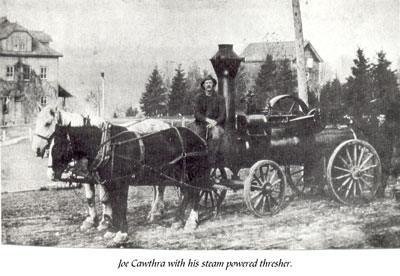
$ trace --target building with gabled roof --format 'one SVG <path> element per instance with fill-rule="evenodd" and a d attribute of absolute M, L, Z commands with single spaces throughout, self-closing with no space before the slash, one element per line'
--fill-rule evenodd
<path fill-rule="evenodd" d="M 25 94 L 32 90 L 32 82 L 36 85 L 40 82 L 41 90 L 41 94 L 38 100 L 37 104 L 42 105 L 55 102 L 59 99 L 59 90 L 58 75 L 59 59 L 63 55 L 49 46 L 52 41 L 51 36 L 43 31 L 32 31 L 28 29 L 16 22 L 11 22 L 5 17 L 0 17 L 0 94 L 1 98 L 0 111 L 0 124 L 9 123 L 20 123 L 29 121 L 28 117 L 32 114 L 27 114 L 25 100 L 32 97 Z"/>
<path fill-rule="evenodd" d="M 275 61 L 281 61 L 287 58 L 291 63 L 293 70 L 297 75 L 296 66 L 296 56 L 295 41 L 281 41 L 279 42 L 264 42 L 250 43 L 243 51 L 240 56 L 246 59 L 244 63 L 246 74 L 249 80 L 249 86 L 251 87 L 255 85 L 255 81 L 261 66 L 266 59 L 267 55 L 271 55 Z M 315 93 L 318 93 L 320 82 L 320 65 L 323 61 L 318 53 L 309 41 L 305 41 L 304 46 L 306 62 L 306 70 L 307 82 L 309 89 Z"/>

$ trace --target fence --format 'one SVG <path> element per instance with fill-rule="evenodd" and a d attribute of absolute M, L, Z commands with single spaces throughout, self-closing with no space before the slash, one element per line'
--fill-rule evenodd
<path fill-rule="evenodd" d="M 0 126 L 1 132 L 0 142 L 5 142 L 12 139 L 22 137 L 28 137 L 31 141 L 31 139 L 33 132 L 33 125 L 31 124 L 20 124 L 16 125 L 6 125 Z"/>

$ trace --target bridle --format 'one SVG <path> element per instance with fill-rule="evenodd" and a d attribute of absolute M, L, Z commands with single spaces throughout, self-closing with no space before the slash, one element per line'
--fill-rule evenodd
<path fill-rule="evenodd" d="M 54 135 L 54 133 L 52 134 L 48 137 L 45 136 L 37 133 L 35 133 L 33 134 L 40 138 L 45 140 L 50 144 L 52 139 Z"/>
<path fill-rule="evenodd" d="M 71 140 L 70 135 L 67 131 L 66 133 L 66 137 L 67 143 L 66 149 L 64 154 L 71 157 L 71 159 L 73 159 L 74 150 L 73 147 Z M 47 167 L 52 168 L 53 168 L 54 164 L 54 157 L 53 159 L 53 164 L 50 166 Z M 66 169 L 64 170 L 68 170 L 71 168 L 67 165 Z M 68 162 L 72 161 L 74 160 L 71 160 L 67 162 L 70 163 Z M 51 135 L 54 136 L 54 135 L 55 134 Z"/>

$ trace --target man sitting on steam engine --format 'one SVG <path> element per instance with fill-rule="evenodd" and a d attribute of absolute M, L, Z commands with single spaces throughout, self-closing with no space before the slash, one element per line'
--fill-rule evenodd
<path fill-rule="evenodd" d="M 201 93 L 195 98 L 194 105 L 194 113 L 195 119 L 194 130 L 196 133 L 207 141 L 209 152 L 209 162 L 211 167 L 215 167 L 217 162 L 218 153 L 220 149 L 222 136 L 225 132 L 223 127 L 226 119 L 226 114 L 225 99 L 215 91 L 215 87 L 218 82 L 210 75 L 202 79 L 201 86 L 205 93 Z"/>

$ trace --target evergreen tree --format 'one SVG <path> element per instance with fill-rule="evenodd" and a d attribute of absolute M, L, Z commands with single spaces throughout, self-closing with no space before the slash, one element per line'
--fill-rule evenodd
<path fill-rule="evenodd" d="M 277 95 L 284 95 L 282 94 L 294 95 L 296 91 L 297 85 L 297 75 L 292 71 L 290 60 L 286 58 L 280 62 L 279 72 L 278 72 L 276 84 L 277 91 Z"/>
<path fill-rule="evenodd" d="M 352 76 L 348 77 L 346 85 L 347 89 L 346 106 L 349 113 L 353 115 L 357 118 L 361 118 L 365 106 L 371 99 L 372 94 L 371 87 L 370 65 L 364 55 L 363 50 L 359 49 L 357 51 L 357 58 L 353 60 L 355 66 L 351 67 Z"/>
<path fill-rule="evenodd" d="M 126 109 L 125 114 L 125 116 L 128 117 L 135 117 L 138 113 L 138 111 L 136 107 L 135 108 L 131 106 L 130 106 Z"/>
<path fill-rule="evenodd" d="M 399 96 L 399 89 L 397 84 L 397 80 L 396 71 L 390 69 L 391 62 L 386 59 L 386 55 L 383 51 L 377 52 L 377 63 L 372 65 L 371 71 L 373 83 L 373 90 L 374 92 L 373 97 L 377 100 L 378 104 L 378 109 L 386 113 L 390 113 L 388 117 L 392 117 L 400 107 Z"/>
<path fill-rule="evenodd" d="M 146 116 L 150 116 L 165 115 L 166 113 L 167 94 L 167 90 L 163 84 L 163 80 L 157 67 L 155 67 L 151 74 L 145 87 L 145 92 L 143 92 L 140 101 L 140 106 L 142 110 Z"/>
<path fill-rule="evenodd" d="M 248 92 L 249 91 L 249 87 L 247 74 L 245 68 L 245 67 L 242 63 L 238 71 L 235 81 L 235 90 L 236 88 L 235 95 L 235 101 L 236 111 L 240 112 L 241 111 L 245 111 L 246 109 L 246 103 L 242 100 Z"/>
<path fill-rule="evenodd" d="M 321 109 L 325 117 L 329 123 L 336 123 L 340 122 L 341 118 L 345 115 L 343 109 L 343 100 L 342 102 L 343 94 L 343 86 L 340 82 L 340 80 L 336 77 L 333 81 L 327 82 L 321 89 L 320 99 Z"/>
<path fill-rule="evenodd" d="M 185 115 L 192 115 L 193 113 L 193 101 L 196 95 L 202 91 L 200 90 L 202 90 L 200 86 L 202 78 L 202 76 L 199 68 L 196 63 L 193 63 L 190 67 L 187 74 L 186 81 L 186 93 L 183 101 L 182 114 Z"/>
<path fill-rule="evenodd" d="M 169 96 L 168 109 L 169 115 L 177 115 L 178 113 L 182 113 L 184 110 L 184 101 L 186 93 L 186 83 L 184 70 L 182 68 L 180 64 L 177 69 L 175 69 L 176 73 L 172 80 L 171 91 L 170 95 Z"/>
<path fill-rule="evenodd" d="M 255 94 L 257 98 L 258 108 L 264 108 L 267 100 L 269 100 L 276 95 L 276 90 L 277 68 L 276 64 L 273 60 L 272 55 L 267 55 L 265 62 L 262 64 L 256 80 L 255 87 Z"/>

